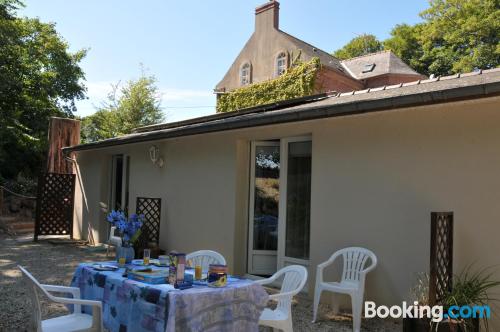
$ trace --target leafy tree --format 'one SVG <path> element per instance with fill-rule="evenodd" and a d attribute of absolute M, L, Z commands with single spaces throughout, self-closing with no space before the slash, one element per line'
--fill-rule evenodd
<path fill-rule="evenodd" d="M 391 37 L 385 40 L 383 43 L 385 49 L 390 50 L 400 57 L 404 62 L 419 73 L 427 73 L 428 65 L 430 64 L 423 61 L 423 50 L 420 43 L 419 37 L 422 32 L 423 25 L 421 24 L 412 25 L 404 24 L 399 24 L 394 27 L 391 32 Z"/>
<path fill-rule="evenodd" d="M 364 55 L 380 51 L 383 49 L 383 45 L 374 35 L 368 34 L 364 34 L 354 38 L 348 43 L 344 46 L 333 53 L 334 56 L 342 60 Z"/>
<path fill-rule="evenodd" d="M 500 65 L 500 2 L 496 0 L 431 0 L 431 7 L 421 13 L 421 17 L 425 19 L 420 40 L 423 50 L 422 60 L 429 62 L 429 72 L 441 75 L 454 73 L 471 71 L 477 68 L 487 69 Z"/>
<path fill-rule="evenodd" d="M 13 179 L 21 172 L 32 177 L 42 165 L 47 147 L 47 137 L 48 121 L 51 116 L 71 117 L 75 109 L 75 100 L 84 98 L 85 88 L 82 82 L 84 74 L 79 64 L 86 54 L 85 49 L 74 53 L 68 52 L 68 44 L 57 32 L 54 23 L 44 23 L 37 19 L 16 17 L 17 9 L 24 5 L 18 0 L 1 0 L 0 5 L 0 178 Z"/>
<path fill-rule="evenodd" d="M 108 97 L 108 101 L 92 115 L 85 117 L 82 121 L 82 139 L 85 143 L 114 137 L 130 133 L 134 129 L 141 126 L 156 124 L 164 121 L 164 115 L 161 108 L 161 98 L 156 84 L 156 80 L 154 76 L 146 76 L 143 72 L 141 77 L 137 80 L 130 80 L 120 89 L 118 84 L 112 86 L 112 90 Z"/>
<path fill-rule="evenodd" d="M 404 24 L 396 26 L 391 33 L 391 37 L 384 41 L 384 47 L 393 51 L 414 69 L 421 73 L 426 74 L 444 75 L 462 72 L 468 72 L 479 68 L 484 69 L 500 66 L 500 2 L 496 0 L 430 0 L 430 7 L 420 14 L 424 22 L 411 26 Z"/>

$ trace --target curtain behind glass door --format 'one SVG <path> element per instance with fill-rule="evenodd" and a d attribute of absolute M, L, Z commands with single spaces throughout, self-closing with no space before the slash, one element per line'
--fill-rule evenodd
<path fill-rule="evenodd" d="M 295 258 L 309 260 L 310 226 L 310 208 L 311 186 L 311 162 L 312 146 L 311 141 L 305 141 L 303 142 L 292 142 L 288 143 L 287 176 L 286 219 L 286 235 L 285 256 Z"/>

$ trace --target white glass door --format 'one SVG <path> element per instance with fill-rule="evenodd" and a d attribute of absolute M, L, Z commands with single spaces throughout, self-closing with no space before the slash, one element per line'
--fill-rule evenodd
<path fill-rule="evenodd" d="M 280 201 L 280 206 L 278 244 L 278 268 L 293 264 L 299 264 L 307 267 L 309 263 L 310 233 L 311 174 L 312 152 L 312 143 L 310 137 L 299 137 L 295 138 L 281 139 L 281 152 L 282 158 L 281 162 Z"/>
<path fill-rule="evenodd" d="M 128 204 L 129 196 L 128 198 L 129 191 L 128 186 L 130 157 L 122 154 L 117 155 L 113 155 L 112 158 L 111 186 L 109 210 L 122 210 L 126 212 L 128 211 Z"/>
<path fill-rule="evenodd" d="M 251 152 L 251 167 L 249 217 L 248 270 L 248 274 L 261 275 L 271 275 L 278 269 L 291 264 L 309 265 L 310 229 L 311 179 L 312 146 L 310 137 L 284 138 L 279 141 L 260 141 L 252 143 Z"/>
<path fill-rule="evenodd" d="M 261 142 L 252 142 L 251 153 L 251 168 L 250 191 L 249 214 L 248 269 L 248 273 L 256 275 L 270 275 L 277 271 L 278 226 L 279 210 L 280 188 L 280 145 L 279 141 L 263 141 Z"/>

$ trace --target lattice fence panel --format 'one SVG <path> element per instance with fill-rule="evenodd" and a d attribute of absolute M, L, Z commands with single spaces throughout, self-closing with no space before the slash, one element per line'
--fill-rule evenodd
<path fill-rule="evenodd" d="M 442 304 L 443 297 L 452 289 L 453 269 L 453 212 L 433 212 L 431 215 L 431 241 L 430 264 L 429 293 L 429 300 L 431 305 L 438 304 Z"/>
<path fill-rule="evenodd" d="M 161 214 L 161 198 L 157 198 L 137 197 L 136 212 L 138 215 L 143 214 L 145 218 L 145 221 L 143 226 L 143 230 L 147 235 L 147 243 L 153 242 L 157 244 L 159 243 L 160 226 Z"/>
<path fill-rule="evenodd" d="M 73 217 L 74 196 L 75 184 L 75 174 L 44 173 L 39 177 L 35 227 L 35 241 L 41 235 L 69 235 L 72 239 Z"/>

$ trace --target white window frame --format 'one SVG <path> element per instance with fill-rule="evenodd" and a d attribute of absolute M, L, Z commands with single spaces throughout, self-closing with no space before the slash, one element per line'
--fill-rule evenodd
<path fill-rule="evenodd" d="M 239 74 L 240 80 L 240 84 L 241 86 L 245 86 L 251 84 L 252 82 L 252 76 L 251 78 L 252 70 L 252 66 L 250 62 L 244 62 L 240 67 Z M 243 75 L 243 71 L 245 70 L 247 71 L 245 76 Z M 245 82 L 244 80 L 245 78 Z"/>
<path fill-rule="evenodd" d="M 288 67 L 288 55 L 286 51 L 281 51 L 276 55 L 275 60 L 275 77 L 278 77 L 285 73 Z M 281 65 L 280 62 L 283 61 Z"/>
<path fill-rule="evenodd" d="M 310 264 L 310 256 L 308 260 L 285 256 L 286 250 L 286 224 L 287 200 L 287 187 L 288 165 L 288 144 L 294 142 L 301 142 L 312 141 L 312 136 L 308 135 L 306 136 L 282 138 L 280 141 L 280 183 L 279 181 L 280 194 L 278 224 L 278 269 L 280 269 L 288 265 L 295 264 L 303 265 L 304 267 L 308 268 Z M 309 246 L 312 244 L 309 240 Z"/>

